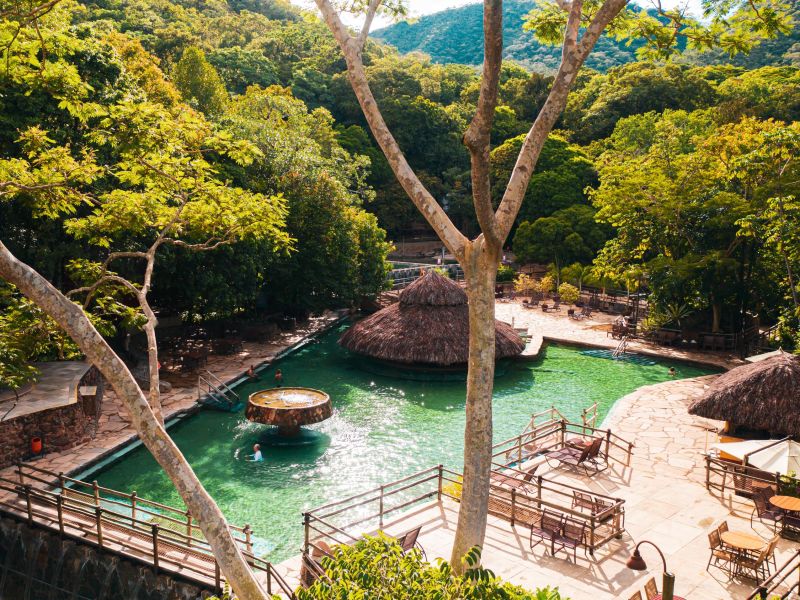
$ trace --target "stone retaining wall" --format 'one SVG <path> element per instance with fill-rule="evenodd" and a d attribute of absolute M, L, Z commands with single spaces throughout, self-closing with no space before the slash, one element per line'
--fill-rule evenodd
<path fill-rule="evenodd" d="M 31 440 L 34 436 L 42 438 L 44 453 L 62 451 L 93 438 L 97 428 L 97 421 L 102 403 L 103 391 L 103 379 L 98 370 L 92 366 L 81 379 L 78 386 L 97 386 L 97 393 L 95 397 L 82 399 L 70 405 L 54 408 L 9 419 L 0 423 L 0 468 L 4 468 L 17 462 L 32 459 Z"/>

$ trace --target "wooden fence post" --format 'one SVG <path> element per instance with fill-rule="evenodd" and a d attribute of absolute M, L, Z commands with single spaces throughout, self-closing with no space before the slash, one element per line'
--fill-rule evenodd
<path fill-rule="evenodd" d="M 21 485 L 24 485 L 24 475 L 22 469 L 22 463 L 18 463 L 16 464 L 18 475 L 19 481 Z"/>
<path fill-rule="evenodd" d="M 58 521 L 59 529 L 59 533 L 62 537 L 64 533 L 63 510 L 63 500 L 60 495 L 56 497 L 56 504 Z"/>
<path fill-rule="evenodd" d="M 191 513 L 188 509 L 185 514 L 186 514 L 187 522 L 186 526 L 187 544 L 188 547 L 191 547 L 192 537 L 192 517 Z"/>
<path fill-rule="evenodd" d="M 152 523 L 151 526 L 152 541 L 153 547 L 153 563 L 156 574 L 159 570 L 158 538 L 159 526 L 157 523 Z"/>
<path fill-rule="evenodd" d="M 97 527 L 98 542 L 101 548 L 103 547 L 102 520 L 102 513 L 103 509 L 96 505 L 95 510 L 96 525 Z"/>
<path fill-rule="evenodd" d="M 135 526 L 135 521 L 137 517 L 137 493 L 134 489 L 130 496 L 131 502 L 131 512 L 132 526 Z"/>
<path fill-rule="evenodd" d="M 516 497 L 516 489 L 512 488 L 511 493 L 511 512 L 510 519 L 512 528 L 515 524 L 515 519 Z M 491 490 L 490 493 L 491 495 Z"/>
<path fill-rule="evenodd" d="M 384 486 L 382 485 L 380 486 L 379 507 L 379 528 L 382 529 L 384 524 L 384 514 L 383 516 L 384 510 Z"/>
<path fill-rule="evenodd" d="M 248 553 L 253 553 L 252 538 L 252 530 L 249 524 L 245 524 L 243 531 L 245 535 L 245 539 L 246 549 Z"/>
<path fill-rule="evenodd" d="M 27 512 L 28 524 L 33 526 L 33 518 L 31 498 L 31 485 L 29 484 L 24 485 Z"/>
<path fill-rule="evenodd" d="M 438 481 L 437 499 L 440 503 L 442 499 L 443 481 L 443 465 L 439 463 L 438 468 Z"/>
<path fill-rule="evenodd" d="M 541 509 L 542 486 L 543 480 L 543 476 L 538 474 L 537 479 L 537 509 Z"/>
<path fill-rule="evenodd" d="M 95 505 L 99 507 L 100 503 L 99 488 L 98 483 L 95 479 L 92 483 L 94 500 L 95 500 Z"/>
<path fill-rule="evenodd" d="M 304 525 L 304 553 L 307 554 L 309 549 L 310 539 L 310 514 L 306 512 L 303 513 Z"/>

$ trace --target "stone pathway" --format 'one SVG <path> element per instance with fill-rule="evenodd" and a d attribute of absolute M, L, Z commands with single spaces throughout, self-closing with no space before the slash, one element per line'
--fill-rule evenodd
<path fill-rule="evenodd" d="M 496 303 L 496 315 L 497 319 L 510 323 L 517 328 L 527 328 L 534 335 L 542 335 L 545 341 L 558 341 L 602 348 L 615 349 L 620 342 L 608 336 L 612 323 L 617 317 L 596 311 L 592 317 L 581 320 L 569 319 L 566 310 L 545 313 L 537 308 L 533 309 L 523 308 L 520 301 L 501 300 Z M 642 340 L 633 340 L 628 343 L 629 351 L 677 360 L 691 361 L 727 369 L 745 362 L 729 353 L 723 352 L 713 352 L 662 346 Z"/>
<path fill-rule="evenodd" d="M 77 402 L 77 385 L 82 377 L 88 370 L 88 365 L 82 361 L 61 361 L 55 362 L 34 363 L 39 372 L 38 380 L 31 385 L 24 388 L 20 393 L 18 402 L 12 409 L 8 410 L 16 399 L 13 394 L 6 392 L 2 398 L 3 406 L 1 415 L 3 421 L 50 409 L 69 405 Z"/>
<path fill-rule="evenodd" d="M 31 462 L 38 467 L 67 474 L 82 470 L 97 461 L 113 453 L 137 437 L 126 408 L 108 385 L 103 398 L 102 412 L 98 420 L 98 430 L 94 439 L 62 452 L 48 454 Z M 341 318 L 342 312 L 327 312 L 319 317 L 314 317 L 291 332 L 285 333 L 266 343 L 245 342 L 242 352 L 229 356 L 209 355 L 206 368 L 224 382 L 243 376 L 249 366 L 269 363 L 282 352 L 308 337 L 329 327 Z M 175 387 L 169 392 L 161 395 L 164 418 L 168 420 L 178 414 L 196 408 L 197 387 L 193 385 L 188 387 Z M 9 477 L 13 471 L 13 467 L 0 471 L 1 477 Z M 84 363 L 76 363 L 86 370 Z"/>

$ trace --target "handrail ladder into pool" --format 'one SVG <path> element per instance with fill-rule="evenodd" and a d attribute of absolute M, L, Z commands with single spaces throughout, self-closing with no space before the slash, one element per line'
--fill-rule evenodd
<path fill-rule="evenodd" d="M 434 499 L 433 505 L 460 499 L 451 491 L 461 484 L 461 474 L 438 465 L 362 493 L 304 512 L 304 540 L 303 553 L 307 555 L 320 540 L 330 544 L 352 544 L 364 535 L 383 530 L 388 515 Z M 591 554 L 611 540 L 624 535 L 624 499 L 593 493 L 597 498 L 607 504 L 607 508 L 592 514 L 573 508 L 574 492 L 586 492 L 586 489 L 547 479 L 539 475 L 530 484 L 531 494 L 490 483 L 490 514 L 516 525 L 530 526 L 529 516 L 546 508 L 555 510 L 587 525 L 586 549 Z M 397 504 L 392 504 L 390 500 L 403 492 L 411 492 L 401 495 Z M 404 517 L 401 513 L 392 524 L 401 523 Z M 506 468 L 505 472 L 513 471 L 522 476 L 524 471 Z M 436 486 L 425 485 L 436 481 Z"/>
<path fill-rule="evenodd" d="M 233 412 L 241 408 L 241 401 L 238 393 L 232 389 L 215 375 L 206 369 L 204 372 L 198 375 L 198 402 Z M 202 387 L 202 383 L 206 385 L 205 392 Z"/>
<path fill-rule="evenodd" d="M 222 591 L 222 577 L 209 543 L 202 537 L 194 536 L 201 531 L 188 512 L 138 497 L 135 493 L 127 494 L 99 486 L 94 482 L 90 484 L 26 464 L 20 464 L 16 466 L 19 482 L 0 477 L 0 513 L 33 526 L 43 527 L 100 549 L 150 566 L 157 572 L 162 569 L 218 593 Z M 270 562 L 253 554 L 250 528 L 229 525 L 232 534 L 248 564 L 264 577 L 268 593 L 279 592 L 293 599 L 293 590 Z M 159 512 L 148 510 L 146 506 L 186 516 L 183 522 Z M 72 489 L 66 485 L 76 483 L 91 488 L 91 494 Z M 108 498 L 102 494 L 131 499 L 131 504 L 125 504 Z M 47 476 L 49 480 L 27 473 L 23 469 Z M 115 506 L 125 508 L 125 512 L 116 511 Z M 53 489 L 37 487 L 33 484 L 45 485 Z M 245 534 L 244 538 L 235 536 L 236 532 Z"/>

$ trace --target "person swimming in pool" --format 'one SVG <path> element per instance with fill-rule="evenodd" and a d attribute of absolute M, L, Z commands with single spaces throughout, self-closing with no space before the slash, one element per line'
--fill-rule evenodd
<path fill-rule="evenodd" d="M 669 373 L 670 377 L 675 377 L 677 373 L 676 374 L 676 370 L 674 367 L 670 367 L 669 369 Z"/>
<path fill-rule="evenodd" d="M 251 461 L 254 462 L 263 462 L 263 456 L 259 444 L 255 444 L 253 447 L 254 453 L 252 456 Z"/>
<path fill-rule="evenodd" d="M 276 387 L 281 387 L 283 382 L 283 375 L 280 369 L 277 369 L 277 370 L 274 376 L 274 380 L 276 385 Z"/>

